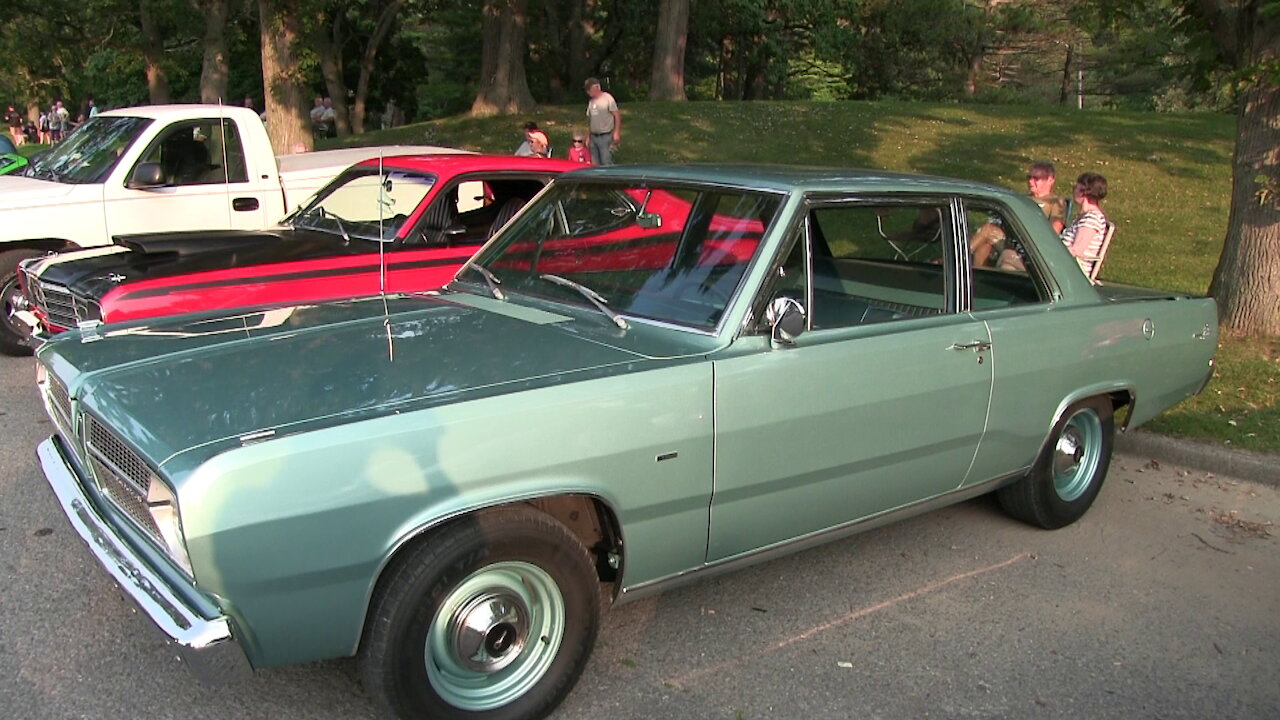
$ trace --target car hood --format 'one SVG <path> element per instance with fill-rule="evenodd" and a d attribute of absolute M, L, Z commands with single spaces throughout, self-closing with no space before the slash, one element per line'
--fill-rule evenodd
<path fill-rule="evenodd" d="M 58 284 L 81 296 L 98 299 L 121 284 L 217 270 L 227 270 L 273 263 L 323 258 L 377 251 L 377 243 L 356 238 L 347 243 L 340 236 L 320 231 L 282 227 L 262 231 L 192 232 L 131 236 L 117 239 L 117 252 L 107 252 L 94 250 L 54 256 L 41 260 L 31 268 L 41 281 Z"/>
<path fill-rule="evenodd" d="M 17 175 L 2 175 L 0 179 L 0 210 L 9 210 L 48 205 L 50 203 L 66 197 L 74 191 L 77 185 L 60 183 Z"/>
<path fill-rule="evenodd" d="M 155 463 L 164 464 L 185 451 L 203 447 L 202 457 L 247 440 L 243 436 L 266 432 L 273 437 L 453 402 L 629 371 L 651 363 L 688 361 L 690 349 L 673 342 L 608 342 L 611 325 L 602 318 L 574 319 L 539 309 L 470 296 L 413 296 L 280 308 L 232 316 L 199 316 L 185 322 L 156 325 L 126 323 L 100 333 L 74 330 L 40 347 L 39 354 L 85 408 L 106 421 Z M 194 462 L 190 457 L 167 467 L 175 471 Z"/>

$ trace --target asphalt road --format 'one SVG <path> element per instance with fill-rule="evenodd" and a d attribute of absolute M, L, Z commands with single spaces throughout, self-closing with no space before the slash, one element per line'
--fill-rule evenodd
<path fill-rule="evenodd" d="M 600 642 L 583 679 L 555 716 L 559 720 L 617 718 L 1280 718 L 1280 527 L 1280 491 L 1120 455 L 1092 512 L 1070 528 L 1048 533 L 1008 520 L 990 498 L 979 499 L 781 560 L 615 609 L 605 616 Z M 32 360 L 0 358 L 0 715 L 13 718 L 377 718 L 349 659 L 267 671 L 233 687 L 203 688 L 170 659 L 142 619 L 132 614 L 61 515 L 34 461 L 34 446 L 51 431 L 34 394 Z"/>

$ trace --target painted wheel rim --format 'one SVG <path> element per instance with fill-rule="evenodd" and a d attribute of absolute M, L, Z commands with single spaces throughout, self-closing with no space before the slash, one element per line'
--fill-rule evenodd
<path fill-rule="evenodd" d="M 506 705 L 528 692 L 546 673 L 555 658 L 563 640 L 565 625 L 565 602 L 556 581 L 542 569 L 529 563 L 511 561 L 492 564 L 468 576 L 446 597 L 434 615 L 425 643 L 425 665 L 429 682 L 438 695 L 449 704 L 466 711 L 483 711 Z"/>
<path fill-rule="evenodd" d="M 1067 502 L 1074 501 L 1085 493 L 1095 476 L 1101 456 L 1103 433 L 1101 420 L 1095 410 L 1083 409 L 1074 414 L 1063 427 L 1056 444 L 1053 459 L 1053 478 L 1054 490 L 1060 499 Z"/>

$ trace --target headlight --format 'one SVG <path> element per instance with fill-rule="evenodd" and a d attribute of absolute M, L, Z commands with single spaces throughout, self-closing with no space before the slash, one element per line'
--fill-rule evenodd
<path fill-rule="evenodd" d="M 148 510 L 160 533 L 162 539 L 170 557 L 184 569 L 191 576 L 193 572 L 183 539 L 180 517 L 175 496 L 165 483 L 153 477 L 148 487 L 147 498 Z"/>

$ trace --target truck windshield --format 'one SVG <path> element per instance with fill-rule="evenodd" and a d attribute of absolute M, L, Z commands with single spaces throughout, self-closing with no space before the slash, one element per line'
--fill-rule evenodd
<path fill-rule="evenodd" d="M 362 167 L 343 174 L 319 191 L 314 199 L 290 220 L 293 225 L 362 239 L 386 242 L 395 241 L 405 222 L 420 204 L 435 182 L 433 175 L 396 169 L 385 168 L 380 175 L 377 168 Z"/>
<path fill-rule="evenodd" d="M 43 154 L 33 158 L 24 173 L 28 177 L 73 184 L 90 184 L 103 182 L 125 152 L 137 139 L 152 120 L 138 117 L 112 117 L 94 117 L 72 132 L 66 139 Z"/>

